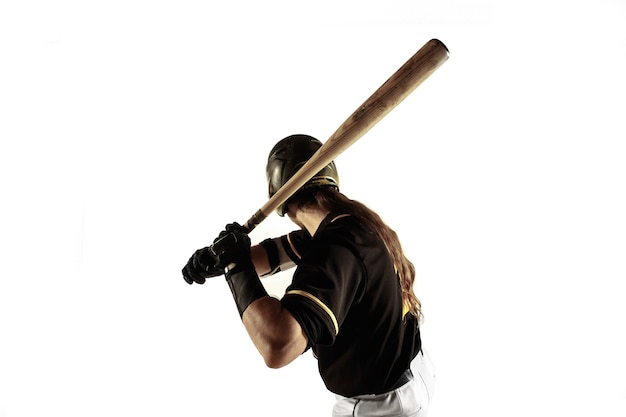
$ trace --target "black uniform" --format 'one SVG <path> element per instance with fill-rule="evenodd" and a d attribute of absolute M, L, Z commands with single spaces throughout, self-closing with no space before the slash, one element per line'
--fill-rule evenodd
<path fill-rule="evenodd" d="M 404 315 L 399 281 L 390 255 L 381 239 L 370 229 L 353 216 L 329 214 L 312 237 L 305 231 L 297 231 L 279 238 L 262 242 L 268 253 L 274 274 L 288 259 L 297 265 L 291 284 L 286 290 L 282 303 L 300 324 L 318 361 L 321 377 L 330 391 L 346 397 L 368 394 L 380 394 L 395 388 L 422 347 L 417 319 L 411 314 Z"/>

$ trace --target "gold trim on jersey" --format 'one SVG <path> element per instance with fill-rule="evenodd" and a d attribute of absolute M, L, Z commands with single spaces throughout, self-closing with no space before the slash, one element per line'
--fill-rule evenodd
<path fill-rule="evenodd" d="M 298 259 L 302 259 L 302 257 L 298 251 L 297 250 L 291 239 L 291 234 L 290 232 L 287 236 L 287 239 L 291 249 Z"/>
<path fill-rule="evenodd" d="M 410 310 L 410 306 L 408 302 L 407 301 L 403 301 L 402 317 L 403 319 Z"/>
<path fill-rule="evenodd" d="M 323 302 L 313 295 L 305 291 L 301 290 L 290 290 L 285 293 L 288 294 L 300 295 L 305 297 L 312 301 L 324 310 L 329 316 L 333 323 L 335 330 L 335 335 L 337 335 L 339 331 L 338 323 L 336 318 L 334 314 L 330 308 L 323 303 Z"/>
<path fill-rule="evenodd" d="M 337 220 L 342 218 L 350 216 L 350 214 L 341 214 L 343 215 L 339 215 L 333 218 L 330 222 L 331 223 L 332 223 Z"/>

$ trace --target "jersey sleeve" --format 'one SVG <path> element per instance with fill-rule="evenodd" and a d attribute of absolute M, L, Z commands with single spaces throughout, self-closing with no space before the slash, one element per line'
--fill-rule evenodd
<path fill-rule="evenodd" d="M 265 250 L 267 254 L 270 267 L 270 271 L 262 276 L 269 276 L 292 268 L 298 264 L 307 246 L 311 239 L 310 235 L 305 230 L 298 230 L 282 236 L 263 240 L 260 244 Z"/>
<path fill-rule="evenodd" d="M 281 301 L 284 307 L 289 310 L 302 327 L 311 344 L 329 345 L 333 343 L 346 316 L 351 306 L 361 298 L 365 288 L 366 278 L 365 270 L 360 257 L 350 245 L 340 239 L 316 239 L 305 255 L 302 257 L 292 279 L 292 283 L 287 288 Z"/>

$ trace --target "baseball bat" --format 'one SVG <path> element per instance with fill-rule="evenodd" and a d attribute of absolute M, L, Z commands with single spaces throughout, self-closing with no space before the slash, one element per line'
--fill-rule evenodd
<path fill-rule="evenodd" d="M 249 233 L 279 206 L 286 201 L 310 179 L 366 133 L 412 92 L 448 59 L 449 52 L 446 46 L 438 39 L 432 39 L 425 44 L 364 102 L 354 112 L 323 144 L 316 152 L 243 226 Z"/>

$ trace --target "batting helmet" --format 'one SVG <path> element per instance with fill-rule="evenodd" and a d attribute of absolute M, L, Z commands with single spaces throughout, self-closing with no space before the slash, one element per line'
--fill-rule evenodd
<path fill-rule="evenodd" d="M 296 134 L 287 137 L 281 140 L 274 146 L 270 152 L 267 163 L 266 172 L 268 183 L 269 197 L 271 198 L 309 159 L 322 145 L 320 141 L 310 135 Z M 301 189 L 304 189 L 316 186 L 332 186 L 339 190 L 339 179 L 335 165 L 332 161 L 308 181 Z M 285 215 L 285 204 L 281 204 L 276 210 L 281 217 Z"/>

